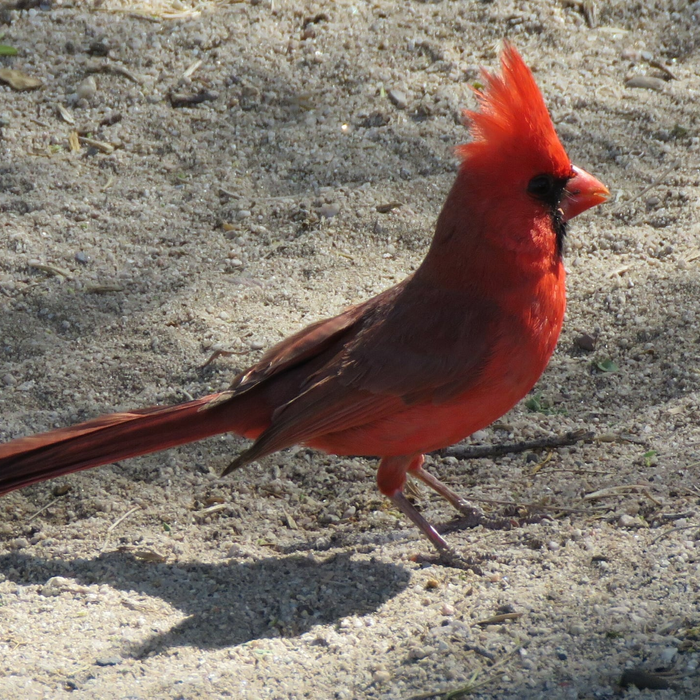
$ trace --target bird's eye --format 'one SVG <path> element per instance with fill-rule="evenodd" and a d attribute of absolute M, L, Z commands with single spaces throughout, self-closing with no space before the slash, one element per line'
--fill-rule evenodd
<path fill-rule="evenodd" d="M 556 185 L 555 179 L 552 175 L 546 174 L 542 174 L 534 177 L 529 181 L 527 188 L 528 193 L 537 198 L 546 200 L 553 195 Z"/>

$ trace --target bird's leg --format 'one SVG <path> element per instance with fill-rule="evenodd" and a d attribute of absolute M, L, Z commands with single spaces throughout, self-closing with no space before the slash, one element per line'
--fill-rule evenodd
<path fill-rule="evenodd" d="M 423 468 L 424 459 L 421 455 L 421 461 L 410 469 L 410 474 L 419 479 L 445 499 L 456 509 L 466 517 L 474 520 L 474 526 L 478 525 L 486 519 L 485 513 L 471 504 L 452 490 L 438 479 Z"/>
<path fill-rule="evenodd" d="M 403 492 L 407 471 L 411 470 L 415 462 L 422 465 L 423 456 L 406 456 L 386 457 L 381 460 L 377 474 L 377 483 L 380 491 L 390 499 L 392 503 L 412 521 L 430 541 L 441 554 L 450 550 L 446 542 L 437 531 L 420 513 L 406 497 Z"/>
<path fill-rule="evenodd" d="M 411 520 L 431 542 L 439 552 L 446 552 L 450 549 L 448 544 L 437 531 L 420 513 L 406 497 L 401 490 L 388 497 L 393 504 Z"/>
<path fill-rule="evenodd" d="M 422 454 L 419 459 L 414 460 L 409 469 L 409 473 L 420 480 L 449 502 L 452 506 L 465 516 L 463 523 L 467 527 L 476 527 L 480 525 L 490 529 L 509 529 L 519 524 L 517 520 L 509 518 L 490 518 L 479 508 L 473 505 L 453 491 L 433 475 L 423 469 L 424 458 Z"/>

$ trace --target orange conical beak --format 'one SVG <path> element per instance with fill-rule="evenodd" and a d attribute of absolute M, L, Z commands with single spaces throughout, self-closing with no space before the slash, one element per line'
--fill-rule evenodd
<path fill-rule="evenodd" d="M 584 211 L 605 202 L 609 196 L 609 190 L 599 180 L 580 168 L 573 166 L 574 176 L 568 181 L 561 207 L 565 220 L 568 221 Z"/>

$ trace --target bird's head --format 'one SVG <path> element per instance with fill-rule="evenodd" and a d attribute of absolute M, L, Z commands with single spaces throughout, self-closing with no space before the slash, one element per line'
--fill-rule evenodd
<path fill-rule="evenodd" d="M 470 126 L 472 141 L 456 149 L 463 160 L 457 187 L 464 190 L 465 204 L 482 223 L 480 235 L 488 237 L 494 245 L 526 254 L 560 253 L 567 221 L 584 211 L 605 201 L 609 194 L 607 188 L 594 177 L 573 165 L 557 135 L 540 91 L 531 72 L 513 45 L 507 42 L 502 54 L 500 75 L 483 71 L 484 88 L 477 92 L 480 110 L 464 112 Z"/>

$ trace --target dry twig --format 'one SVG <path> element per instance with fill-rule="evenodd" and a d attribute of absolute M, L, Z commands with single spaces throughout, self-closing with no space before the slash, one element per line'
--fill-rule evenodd
<path fill-rule="evenodd" d="M 623 208 L 633 203 L 650 191 L 660 185 L 673 170 L 679 167 L 679 161 L 674 161 L 671 165 L 658 176 L 655 180 L 636 195 L 629 200 L 620 203 L 609 212 L 611 215 L 617 213 Z"/>
<path fill-rule="evenodd" d="M 577 430 L 568 432 L 562 435 L 547 437 L 534 440 L 513 443 L 482 446 L 454 446 L 435 453 L 440 456 L 451 456 L 461 459 L 475 459 L 493 457 L 539 449 L 560 447 L 573 445 L 579 442 L 591 442 L 596 435 L 591 431 Z"/>
<path fill-rule="evenodd" d="M 662 539 L 672 534 L 683 530 L 694 529 L 700 529 L 700 524 L 696 524 L 692 525 L 677 527 L 673 527 L 665 531 L 653 539 L 650 544 L 655 544 Z"/>
<path fill-rule="evenodd" d="M 104 551 L 107 545 L 111 532 L 126 519 L 132 514 L 142 507 L 138 505 L 132 508 L 120 517 L 110 525 L 108 529 L 102 546 L 100 549 L 101 552 Z"/>
<path fill-rule="evenodd" d="M 57 502 L 62 499 L 68 494 L 66 493 L 56 497 L 51 501 L 37 511 L 31 516 L 27 520 L 27 522 L 30 522 Z"/>

